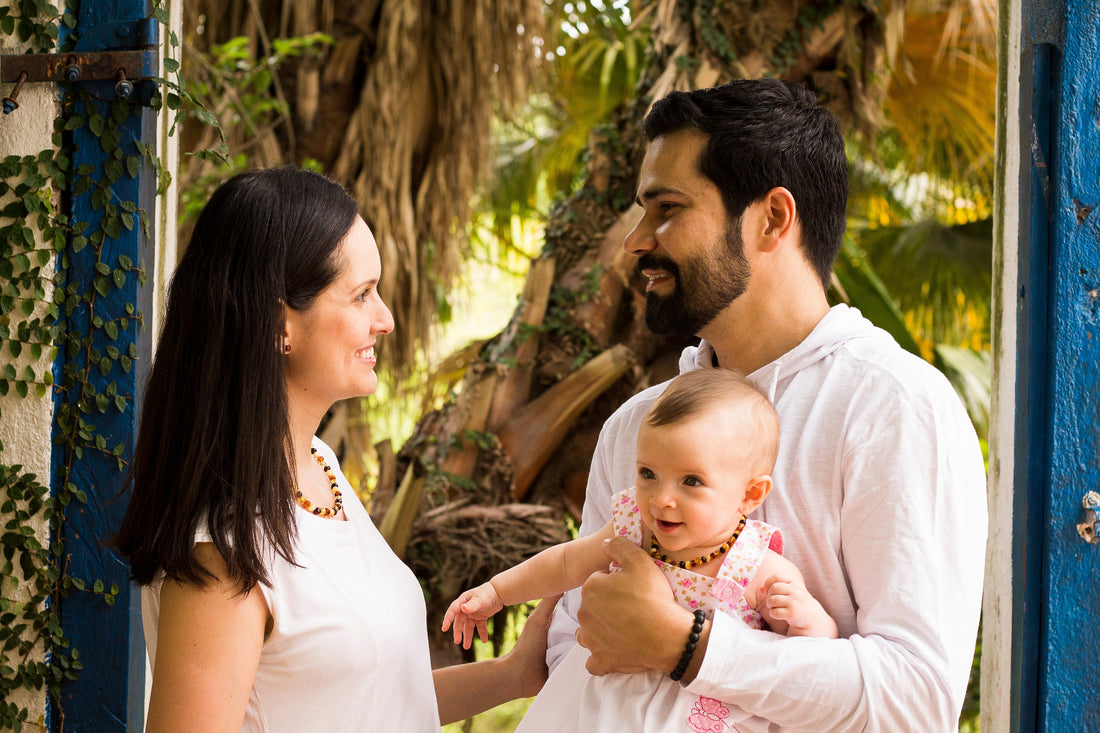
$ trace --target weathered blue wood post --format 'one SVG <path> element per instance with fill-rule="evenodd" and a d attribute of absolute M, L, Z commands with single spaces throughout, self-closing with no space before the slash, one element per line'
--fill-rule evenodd
<path fill-rule="evenodd" d="M 998 414 L 991 447 L 991 537 L 983 627 L 982 729 L 1001 731 L 1079 731 L 1100 729 L 1100 703 L 1093 694 L 1100 671 L 1100 594 L 1095 583 L 1100 570 L 1099 515 L 1084 505 L 1100 501 L 1100 210 L 1100 45 L 1100 5 L 1072 0 L 1004 0 L 1001 4 L 1001 64 L 998 102 L 999 216 L 995 278 L 1001 284 L 995 296 L 996 385 L 994 411 Z"/>
<path fill-rule="evenodd" d="M 1031 526 L 1043 529 L 1045 563 L 1041 591 L 1047 600 L 1040 628 L 1041 656 L 1039 731 L 1100 730 L 1100 703 L 1092 693 L 1100 676 L 1100 594 L 1096 581 L 1100 576 L 1100 547 L 1094 534 L 1088 542 L 1077 530 L 1085 520 L 1090 531 L 1097 518 L 1082 506 L 1091 491 L 1100 492 L 1100 226 L 1100 7 L 1095 2 L 1066 2 L 1065 44 L 1062 59 L 1052 59 L 1051 99 L 1056 121 L 1051 130 L 1049 226 L 1048 372 L 1046 382 L 1047 419 L 1043 435 L 1049 466 L 1045 484 L 1048 500 L 1042 519 Z"/>
<path fill-rule="evenodd" d="M 71 503 L 67 509 L 64 540 L 70 575 L 117 585 L 120 591 L 113 607 L 91 593 L 71 593 L 61 600 L 62 623 L 84 666 L 81 674 L 62 688 L 63 721 L 53 714 L 50 728 L 71 731 L 121 731 L 142 729 L 145 674 L 139 595 L 130 589 L 128 566 L 102 545 L 118 528 L 126 502 L 118 499 L 124 475 L 110 450 L 122 445 L 124 461 L 131 455 L 136 427 L 136 400 L 141 379 L 150 362 L 152 333 L 132 317 L 134 305 L 141 314 L 150 313 L 149 288 L 141 286 L 137 271 L 129 269 L 127 262 L 152 270 L 154 255 L 148 238 L 155 218 L 156 184 L 149 164 L 140 160 L 137 143 L 156 147 L 156 114 L 146 106 L 117 124 L 117 137 L 92 119 L 112 119 L 112 101 L 120 95 L 136 99 L 143 91 L 135 81 L 133 90 L 121 91 L 114 81 L 80 84 L 97 99 L 75 109 L 89 124 L 75 127 L 63 144 L 71 148 L 75 177 L 70 213 L 72 222 L 87 223 L 88 245 L 72 256 L 66 287 L 77 293 L 93 293 L 94 305 L 82 303 L 66 319 L 62 327 L 92 338 L 88 348 L 60 350 L 54 372 L 74 367 L 85 371 L 96 395 L 107 398 L 106 406 L 85 394 L 64 395 L 70 405 L 84 404 L 83 418 L 94 426 L 94 434 L 104 437 L 106 450 L 83 450 L 76 456 L 61 437 L 72 426 L 55 422 L 54 481 L 68 480 L 87 495 L 87 504 Z M 86 0 L 80 3 L 76 26 L 77 50 L 93 52 L 133 46 L 139 35 L 141 45 L 156 44 L 156 23 L 148 19 L 153 13 L 145 0 Z M 91 186 L 81 186 L 81 170 L 86 170 Z M 125 271 L 121 281 L 114 278 L 117 270 Z M 149 228 L 140 223 L 143 211 Z"/>

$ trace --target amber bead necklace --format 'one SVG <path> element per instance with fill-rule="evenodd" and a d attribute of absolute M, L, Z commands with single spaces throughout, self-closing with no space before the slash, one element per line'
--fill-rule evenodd
<path fill-rule="evenodd" d="M 655 534 L 652 537 L 650 547 L 648 551 L 650 556 L 654 559 L 677 566 L 684 569 L 688 569 L 706 564 L 725 553 L 733 546 L 746 524 L 747 518 L 743 514 L 736 528 L 728 540 L 707 555 L 688 560 L 671 561 L 666 554 L 661 553 L 661 549 Z"/>
<path fill-rule="evenodd" d="M 304 495 L 300 489 L 295 490 L 295 499 L 302 508 L 315 515 L 325 518 L 337 516 L 342 508 L 342 494 L 338 487 L 338 482 L 332 470 L 325 460 L 323 456 L 319 455 L 316 448 L 311 447 L 311 454 L 322 468 L 330 484 L 334 502 L 333 508 L 314 506 Z"/>

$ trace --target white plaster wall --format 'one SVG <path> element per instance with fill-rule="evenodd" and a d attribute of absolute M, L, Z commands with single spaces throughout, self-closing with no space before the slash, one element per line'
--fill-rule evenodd
<path fill-rule="evenodd" d="M 146 328 L 152 328 L 155 340 L 159 335 L 163 321 L 166 293 L 177 261 L 178 243 L 178 187 L 176 183 L 178 176 L 179 153 L 178 138 L 169 136 L 173 118 L 166 110 L 159 119 L 158 134 L 158 153 L 163 169 L 169 172 L 172 178 L 172 183 L 164 195 L 158 199 L 155 221 L 156 260 L 152 269 L 147 266 L 148 286 L 153 288 L 153 312 L 145 318 Z M 163 4 L 169 14 L 169 27 L 179 38 L 183 38 L 182 25 L 182 0 L 169 0 Z M 172 48 L 169 42 L 170 35 L 166 31 L 161 38 L 162 58 L 171 57 L 181 62 L 182 48 Z M 145 718 L 148 712 L 148 704 L 152 683 L 152 663 L 146 654 L 146 668 L 144 703 Z M 138 590 L 134 589 L 134 599 L 138 598 Z"/>
<path fill-rule="evenodd" d="M 1017 324 L 1016 320 L 1021 166 L 1020 144 L 1021 136 L 1021 0 L 1002 0 L 999 6 L 1006 35 L 1001 47 L 1004 51 L 999 66 L 1001 93 L 998 98 L 998 191 L 995 199 L 1002 203 L 995 215 L 993 319 L 992 327 L 993 357 L 989 466 L 989 526 L 983 606 L 983 626 L 981 674 L 981 714 L 980 727 L 982 731 L 1007 731 L 1011 729 L 1012 603 L 1013 580 L 1012 533 L 1017 361 Z"/>
<path fill-rule="evenodd" d="M 35 474 L 39 482 L 48 486 L 50 481 L 51 436 L 53 413 L 52 393 L 48 391 L 41 399 L 32 389 L 27 398 L 20 398 L 13 390 L 0 399 L 0 437 L 5 449 L 0 455 L 0 462 L 10 465 L 23 465 L 23 471 Z M 52 147 L 53 122 L 59 112 L 55 84 L 25 83 L 17 99 L 20 108 L 11 113 L 0 116 L 0 157 L 15 155 L 33 155 Z M 44 724 L 46 698 L 44 692 L 18 690 L 12 702 L 30 712 L 29 722 Z M 15 360 L 6 348 L 0 354 L 0 364 L 14 363 L 20 372 L 29 363 L 39 375 L 51 368 L 53 356 L 45 350 L 38 362 L 31 362 L 27 349 Z M 25 49 L 16 38 L 0 35 L 0 54 L 22 53 Z M 13 588 L 5 582 L 2 592 L 5 598 L 22 601 L 29 597 L 29 590 L 24 587 Z M 48 528 L 44 522 L 35 527 L 37 539 L 44 544 L 48 544 Z M 0 96 L 9 97 L 14 84 L 0 84 Z M 14 331 L 22 312 L 17 309 L 10 328 Z M 53 273 L 52 263 L 43 270 L 48 279 Z M 15 6 L 11 0 L 0 0 L 0 6 Z M 0 206 L 7 204 L 9 198 L 0 199 Z M 52 297 L 52 288 L 47 287 L 47 298 Z M 42 652 L 40 648 L 35 656 L 42 661 Z M 6 521 L 10 516 L 2 515 L 0 521 Z"/>
<path fill-rule="evenodd" d="M 155 226 L 156 248 L 156 263 L 152 271 L 147 272 L 149 285 L 153 288 L 154 311 L 146 320 L 147 327 L 152 328 L 154 334 L 159 335 L 164 312 L 166 291 L 177 260 L 178 176 L 179 153 L 178 138 L 169 137 L 173 116 L 166 110 L 160 116 L 158 130 L 158 152 L 163 169 L 169 172 L 172 178 L 172 183 L 165 195 L 158 199 Z M 182 39 L 182 0 L 167 0 L 162 5 L 169 12 L 169 29 Z M 169 42 L 169 34 L 162 29 L 161 40 L 161 58 L 171 57 L 181 62 L 182 48 L 172 48 Z"/>

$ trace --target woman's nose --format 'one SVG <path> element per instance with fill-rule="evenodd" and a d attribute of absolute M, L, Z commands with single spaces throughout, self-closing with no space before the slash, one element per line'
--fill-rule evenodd
<path fill-rule="evenodd" d="M 392 332 L 394 328 L 394 320 L 391 312 L 384 302 L 379 299 L 379 304 L 380 312 L 375 313 L 372 324 L 372 332 L 380 334 L 387 334 Z"/>

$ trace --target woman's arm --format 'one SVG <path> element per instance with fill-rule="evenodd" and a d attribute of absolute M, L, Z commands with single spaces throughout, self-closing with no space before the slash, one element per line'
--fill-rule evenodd
<path fill-rule="evenodd" d="M 505 656 L 495 659 L 437 669 L 433 673 L 440 719 L 443 725 L 468 718 L 510 700 L 535 696 L 547 679 L 545 658 L 547 633 L 557 598 L 548 598 L 540 603 L 528 617 L 519 638 L 511 651 Z"/>
<path fill-rule="evenodd" d="M 258 664 L 269 615 L 266 603 L 258 587 L 241 596 L 229 578 L 223 559 L 211 543 L 199 543 L 195 545 L 196 559 L 215 576 L 203 588 L 166 579 L 161 590 L 156 658 L 153 662 L 153 680 L 146 731 L 152 733 L 167 731 L 240 731 Z"/>

